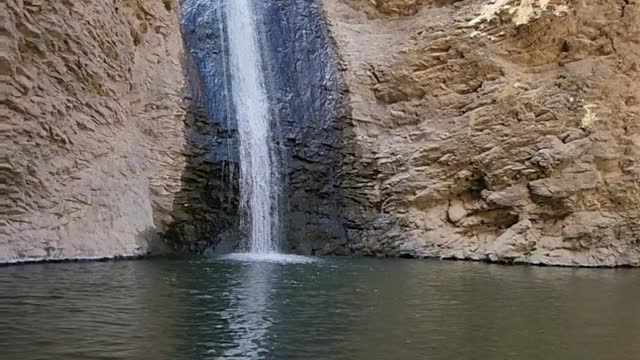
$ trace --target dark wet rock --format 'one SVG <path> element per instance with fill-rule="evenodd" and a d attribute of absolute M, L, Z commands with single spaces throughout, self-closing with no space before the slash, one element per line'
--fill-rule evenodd
<path fill-rule="evenodd" d="M 269 97 L 273 138 L 277 143 L 282 183 L 282 225 L 287 247 L 293 251 L 308 254 L 318 251 L 329 252 L 344 243 L 344 232 L 340 221 L 336 173 L 338 140 L 344 108 L 335 60 L 319 7 L 314 0 L 256 1 L 265 83 Z M 229 233 L 238 237 L 239 218 L 238 203 L 238 144 L 228 60 L 223 1 L 215 1 L 196 9 L 183 9 L 183 32 L 191 66 L 189 73 L 192 109 L 188 122 L 192 123 L 187 134 L 187 150 L 194 155 L 188 164 L 183 177 L 185 184 L 183 195 L 192 199 L 175 208 L 186 216 L 173 224 L 167 235 L 176 247 L 200 251 L 208 247 L 215 247 L 221 241 L 229 248 Z"/>

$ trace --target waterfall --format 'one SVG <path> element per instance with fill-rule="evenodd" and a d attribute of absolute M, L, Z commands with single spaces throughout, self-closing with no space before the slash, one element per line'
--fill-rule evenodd
<path fill-rule="evenodd" d="M 190 83 L 201 96 L 193 103 L 198 106 L 194 121 L 187 134 L 187 144 L 194 154 L 192 161 L 194 170 L 206 169 L 206 181 L 192 181 L 193 191 L 201 203 L 192 208 L 199 221 L 196 234 L 184 234 L 185 240 L 193 242 L 195 248 L 206 247 L 217 253 L 227 253 L 239 248 L 244 255 L 262 254 L 259 258 L 281 258 L 285 237 L 297 251 L 312 252 L 325 244 L 344 244 L 344 231 L 339 216 L 336 168 L 339 144 L 334 134 L 343 127 L 338 121 L 344 108 L 336 69 L 322 20 L 321 9 L 315 0 L 181 0 L 182 27 L 192 79 Z"/>
<path fill-rule="evenodd" d="M 264 82 L 264 75 L 261 67 L 260 46 L 256 32 L 255 7 L 250 0 L 227 0 L 225 4 L 226 20 L 233 102 L 235 106 L 239 137 L 239 150 L 241 169 L 240 187 L 241 207 L 241 225 L 248 235 L 248 251 L 252 253 L 273 253 L 279 251 L 278 236 L 278 205 L 276 200 L 279 189 L 276 182 L 277 176 L 277 167 L 271 141 L 269 107 Z"/>

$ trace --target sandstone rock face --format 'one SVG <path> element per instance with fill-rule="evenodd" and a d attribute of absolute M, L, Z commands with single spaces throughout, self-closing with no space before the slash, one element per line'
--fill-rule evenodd
<path fill-rule="evenodd" d="M 155 233 L 171 221 L 174 194 L 180 190 L 185 158 L 184 152 L 185 112 L 183 101 L 182 41 L 178 25 L 178 3 L 172 0 L 127 0 L 77 1 L 9 0 L 0 3 L 0 115 L 2 119 L 0 158 L 0 262 L 52 259 L 111 257 L 147 254 L 154 245 Z"/>
<path fill-rule="evenodd" d="M 350 118 L 346 124 L 340 180 L 350 250 L 357 254 L 469 259 L 524 263 L 595 266 L 640 265 L 640 22 L 639 0 L 594 1 L 547 0 L 449 1 L 387 0 L 322 0 L 342 62 L 344 80 L 349 89 Z"/>

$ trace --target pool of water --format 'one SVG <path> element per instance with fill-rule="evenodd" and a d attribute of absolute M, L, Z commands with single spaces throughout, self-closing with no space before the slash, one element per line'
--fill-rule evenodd
<path fill-rule="evenodd" d="M 323 359 L 640 359 L 640 270 L 574 269 L 489 265 L 480 263 L 342 258 L 319 258 L 312 261 L 268 261 L 233 257 L 228 258 L 172 259 L 93 263 L 41 264 L 0 268 L 0 357 L 4 359 Z"/>

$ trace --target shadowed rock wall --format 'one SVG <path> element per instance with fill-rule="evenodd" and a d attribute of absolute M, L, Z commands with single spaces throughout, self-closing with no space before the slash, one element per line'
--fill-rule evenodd
<path fill-rule="evenodd" d="M 284 224 L 288 247 L 294 251 L 306 254 L 331 252 L 343 245 L 346 239 L 339 213 L 339 195 L 337 185 L 338 150 L 345 107 L 337 66 L 337 59 L 329 39 L 322 12 L 315 0 L 278 0 L 274 1 L 258 1 L 262 14 L 263 58 L 267 89 L 277 130 L 276 137 L 280 143 L 285 201 Z"/>
<path fill-rule="evenodd" d="M 163 235 L 173 248 L 182 251 L 203 253 L 217 247 L 225 239 L 233 249 L 239 238 L 238 198 L 238 187 L 239 171 L 238 160 L 237 127 L 233 105 L 230 75 L 227 70 L 228 66 L 223 1 L 204 1 L 184 0 L 182 4 L 181 27 L 187 52 L 185 70 L 187 81 L 186 97 L 189 111 L 186 119 L 185 148 L 188 158 L 182 178 L 183 187 L 175 199 L 172 215 L 174 220 Z"/>
<path fill-rule="evenodd" d="M 282 182 L 282 230 L 289 250 L 304 253 L 328 252 L 345 241 L 339 216 L 339 207 L 336 183 L 337 139 L 343 107 L 335 61 L 321 14 L 315 1 L 282 1 L 255 1 L 265 79 L 271 110 L 272 134 L 279 150 Z M 190 1 L 183 1 L 183 31 L 192 66 L 189 71 L 192 117 L 198 126 L 190 126 L 187 135 L 187 152 L 197 155 L 187 163 L 184 180 L 185 188 L 178 197 L 188 196 L 194 200 L 186 202 L 190 206 L 175 208 L 182 214 L 167 235 L 171 242 L 196 251 L 214 248 L 230 251 L 237 246 L 240 236 L 238 232 L 238 143 L 228 59 L 228 47 L 225 26 L 224 1 Z"/>

